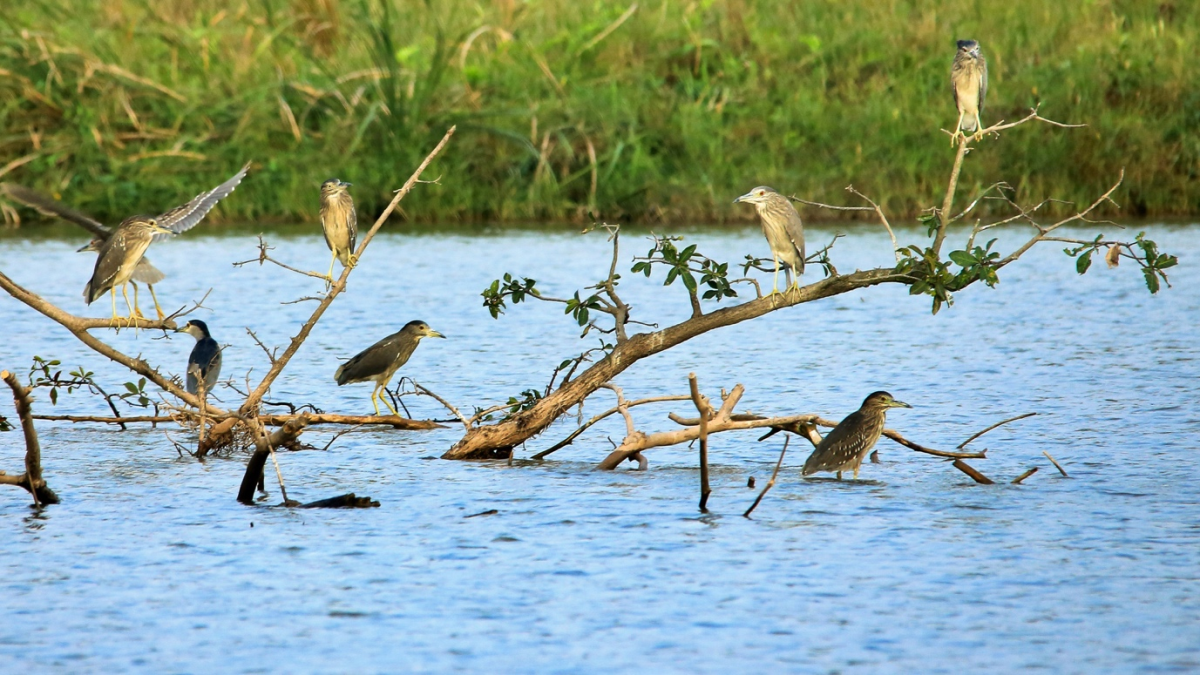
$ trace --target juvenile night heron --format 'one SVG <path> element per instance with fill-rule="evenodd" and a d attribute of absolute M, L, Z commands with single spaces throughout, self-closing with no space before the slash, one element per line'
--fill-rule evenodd
<path fill-rule="evenodd" d="M 774 281 L 772 295 L 779 293 L 778 284 L 778 275 L 782 263 L 789 288 L 799 286 L 799 276 L 803 274 L 805 261 L 805 247 L 803 226 L 799 214 L 788 198 L 769 187 L 759 186 L 734 200 L 734 203 L 746 202 L 754 205 L 760 218 L 762 229 L 771 249 L 775 265 Z M 793 280 L 789 272 L 794 272 L 796 276 Z"/>
<path fill-rule="evenodd" d="M 352 267 L 358 263 L 354 251 L 356 243 L 356 212 L 352 198 L 347 189 L 352 185 L 332 177 L 321 185 L 320 208 L 319 214 L 326 242 L 332 253 L 328 279 L 332 283 L 332 273 L 335 260 L 340 261 L 344 267 Z"/>
<path fill-rule="evenodd" d="M 858 410 L 850 414 L 825 436 L 805 462 L 801 475 L 805 476 L 818 472 L 835 471 L 839 480 L 843 471 L 852 470 L 856 480 L 863 460 L 877 442 L 885 426 L 887 410 L 896 407 L 911 408 L 909 404 L 897 401 L 888 392 L 878 391 L 869 395 Z"/>
<path fill-rule="evenodd" d="M 49 196 L 26 187 L 14 184 L 3 184 L 3 192 L 13 199 L 46 215 L 55 216 L 76 224 L 91 232 L 96 237 L 78 251 L 100 251 L 113 237 L 115 232 L 91 217 L 67 206 Z M 217 203 L 232 192 L 245 176 L 249 168 L 249 164 L 228 180 L 210 191 L 199 194 L 188 203 L 170 210 L 154 218 L 159 224 L 177 235 L 197 225 Z M 147 284 L 155 303 L 156 311 L 160 320 L 164 317 L 152 285 L 165 278 L 165 274 L 152 265 L 147 258 L 141 257 L 135 261 L 134 268 L 127 281 Z M 135 292 L 133 309 L 139 316 L 137 283 L 133 283 Z M 85 292 L 85 298 L 89 303 L 93 300 Z M 116 318 L 114 290 L 114 319 Z"/>
<path fill-rule="evenodd" d="M 426 337 L 445 338 L 442 334 L 433 330 L 423 321 L 415 320 L 409 322 L 398 332 L 388 336 L 353 357 L 337 369 L 334 376 L 338 385 L 368 381 L 375 381 L 375 387 L 371 396 L 375 411 L 375 415 L 379 415 L 378 401 L 382 400 L 386 407 L 395 415 L 399 414 L 387 399 L 383 397 L 383 393 L 395 372 L 408 361 L 420 341 Z"/>
<path fill-rule="evenodd" d="M 959 113 L 958 121 L 951 139 L 951 144 L 968 134 L 974 133 L 977 142 L 982 136 L 983 127 L 979 116 L 983 108 L 988 86 L 987 64 L 980 52 L 979 42 L 972 40 L 959 40 L 951 71 L 951 82 L 955 103 Z"/>
<path fill-rule="evenodd" d="M 217 342 L 213 339 L 205 322 L 198 320 L 189 320 L 185 326 L 176 331 L 188 334 L 198 339 L 188 359 L 186 378 L 186 390 L 193 395 L 199 395 L 199 383 L 203 382 L 205 394 L 212 392 L 218 380 L 222 363 L 221 349 Z"/>

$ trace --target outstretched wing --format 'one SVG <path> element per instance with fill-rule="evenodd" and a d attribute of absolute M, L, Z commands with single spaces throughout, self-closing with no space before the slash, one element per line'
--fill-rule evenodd
<path fill-rule="evenodd" d="M 0 183 L 0 191 L 12 199 L 45 215 L 57 217 L 79 225 L 101 239 L 107 239 L 111 234 L 111 230 L 99 222 L 87 215 L 71 208 L 47 195 L 27 187 L 11 183 Z"/>
<path fill-rule="evenodd" d="M 199 194 L 188 203 L 170 210 L 156 217 L 158 224 L 177 234 L 181 233 L 197 225 L 216 204 L 231 193 L 247 174 L 251 163 L 247 163 L 236 175 L 210 191 Z M 166 234 L 155 235 L 155 241 L 170 237 Z"/>

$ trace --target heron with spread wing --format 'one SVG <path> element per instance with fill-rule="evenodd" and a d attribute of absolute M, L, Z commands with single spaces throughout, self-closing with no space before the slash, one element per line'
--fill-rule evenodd
<path fill-rule="evenodd" d="M 142 316 L 137 301 L 137 282 L 145 283 L 150 290 L 159 320 L 165 318 L 152 286 L 167 276 L 143 256 L 150 243 L 159 239 L 186 231 L 197 225 L 220 200 L 231 194 L 248 172 L 249 162 L 238 173 L 214 189 L 200 194 L 187 203 L 172 209 L 156 217 L 136 216 L 127 219 L 114 230 L 42 193 L 19 185 L 8 183 L 0 185 L 0 189 L 9 197 L 44 214 L 58 217 L 81 226 L 93 234 L 95 238 L 78 251 L 95 251 L 99 253 L 92 277 L 84 291 L 85 300 L 89 305 L 106 291 L 111 291 L 113 296 L 113 320 L 118 319 L 115 302 L 115 287 L 121 286 L 132 315 Z M 135 291 L 134 302 L 130 306 L 125 286 L 133 282 Z"/>

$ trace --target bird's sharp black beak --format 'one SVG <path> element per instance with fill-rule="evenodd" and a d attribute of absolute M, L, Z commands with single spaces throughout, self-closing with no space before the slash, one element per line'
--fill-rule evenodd
<path fill-rule="evenodd" d="M 733 205 L 744 201 L 751 197 L 753 193 L 747 193 L 747 194 L 740 196 L 733 201 Z"/>
<path fill-rule="evenodd" d="M 431 330 L 425 336 L 430 337 L 441 338 L 445 339 L 447 337 L 437 331 Z"/>
<path fill-rule="evenodd" d="M 76 252 L 85 252 L 91 249 L 92 245 L 90 241 L 89 243 L 80 248 L 76 249 Z"/>
<path fill-rule="evenodd" d="M 352 183 L 343 181 L 339 181 L 339 185 L 343 187 L 350 187 L 353 185 Z"/>

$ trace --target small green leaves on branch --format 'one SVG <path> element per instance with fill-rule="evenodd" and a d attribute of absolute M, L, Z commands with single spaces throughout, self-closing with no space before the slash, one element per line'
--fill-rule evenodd
<path fill-rule="evenodd" d="M 898 272 L 912 278 L 909 291 L 911 295 L 927 294 L 933 298 L 932 313 L 937 314 L 943 304 L 952 305 L 951 286 L 955 277 L 944 262 L 942 262 L 932 247 L 922 249 L 914 244 L 900 249 L 901 259 L 894 269 Z"/>
<path fill-rule="evenodd" d="M 1133 242 L 1106 241 L 1103 234 L 1099 234 L 1091 241 L 1084 241 L 1055 238 L 1051 240 L 1076 244 L 1076 246 L 1063 249 L 1065 254 L 1076 259 L 1076 270 L 1080 275 L 1084 274 L 1090 269 L 1093 255 L 1105 248 L 1104 258 L 1110 268 L 1118 266 L 1122 257 L 1131 259 L 1140 266 L 1148 290 L 1153 294 L 1159 292 L 1162 282 L 1171 287 L 1165 270 L 1179 264 L 1176 256 L 1159 252 L 1157 242 L 1145 238 L 1145 232 L 1139 232 Z"/>
<path fill-rule="evenodd" d="M 540 297 L 540 292 L 535 288 L 536 280 L 529 278 L 515 278 L 509 273 L 505 273 L 502 279 L 494 280 L 490 286 L 480 294 L 484 299 L 483 303 L 493 318 L 498 318 L 506 306 L 505 298 L 510 298 L 513 304 L 521 303 L 527 295 Z"/>
<path fill-rule="evenodd" d="M 962 268 L 951 283 L 952 291 L 964 288 L 975 281 L 983 281 L 988 287 L 993 287 L 999 282 L 995 265 L 1000 258 L 1000 254 L 991 250 L 997 239 L 992 239 L 983 247 L 975 246 L 970 251 L 962 250 L 952 251 L 949 255 L 950 260 Z"/>
<path fill-rule="evenodd" d="M 631 269 L 632 273 L 641 273 L 648 278 L 651 274 L 654 265 L 667 265 L 668 271 L 663 286 L 672 285 L 676 279 L 680 279 L 693 301 L 697 298 L 698 289 L 701 284 L 708 287 L 700 297 L 706 300 L 720 300 L 727 297 L 732 298 L 738 295 L 731 285 L 732 281 L 728 277 L 728 263 L 716 261 L 698 252 L 695 243 L 680 250 L 674 243 L 684 238 L 676 236 L 655 237 L 653 239 L 654 245 L 644 258 L 637 258 Z"/>
<path fill-rule="evenodd" d="M 543 398 L 543 394 L 539 390 L 530 388 L 521 392 L 520 397 L 510 397 L 507 402 L 508 412 L 505 416 L 504 420 L 532 408 Z"/>
<path fill-rule="evenodd" d="M 602 306 L 599 296 L 595 294 L 583 299 L 580 298 L 579 291 L 576 291 L 572 297 L 566 301 L 566 308 L 563 314 L 571 314 L 580 326 L 585 326 L 588 324 L 590 315 L 588 310 L 601 310 Z"/>

